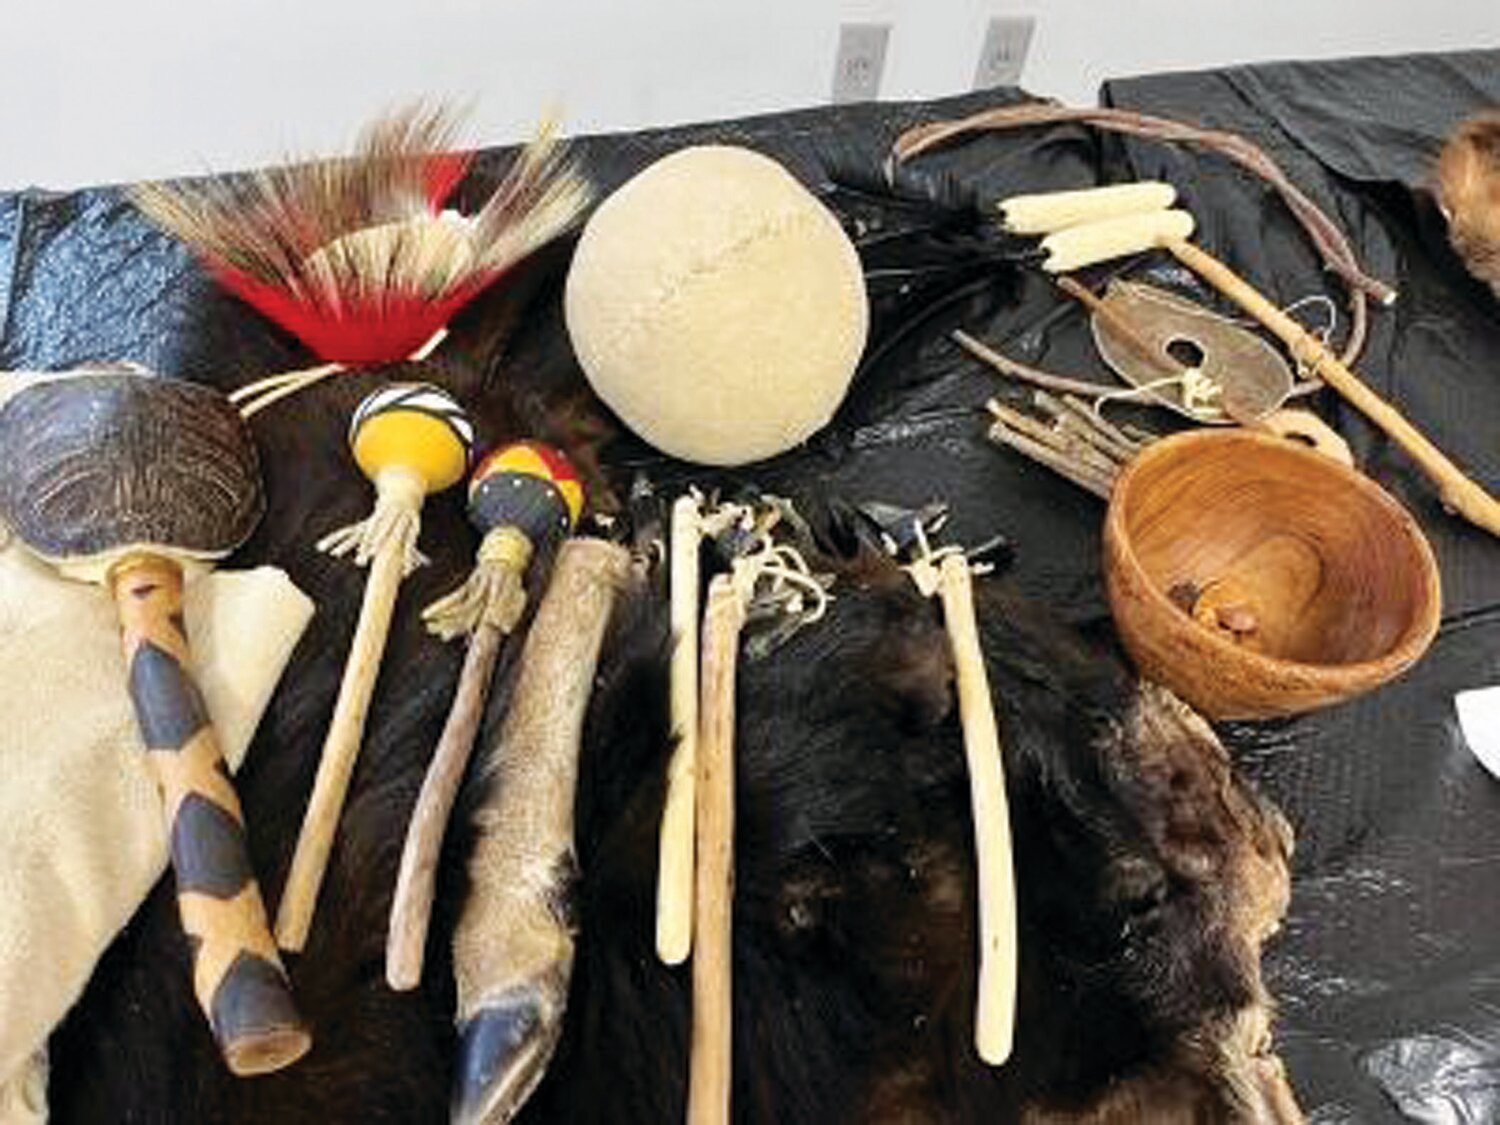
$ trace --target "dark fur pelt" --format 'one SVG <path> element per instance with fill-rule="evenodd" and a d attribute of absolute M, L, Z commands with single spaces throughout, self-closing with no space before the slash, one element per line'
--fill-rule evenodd
<path fill-rule="evenodd" d="M 851 545 L 817 564 L 840 575 L 829 617 L 762 659 L 743 662 L 739 693 L 734 1105 L 737 1122 L 1172 1122 L 1286 1120 L 1266 1110 L 1280 1071 L 1268 1048 L 1269 1004 L 1259 980 L 1259 948 L 1286 905 L 1288 840 L 1282 819 L 1236 782 L 1209 728 L 1161 693 L 1141 691 L 1119 661 L 990 580 L 979 583 L 983 637 L 1001 720 L 1018 871 L 1021 977 L 1016 1054 L 1003 1070 L 985 1068 L 972 1051 L 975 914 L 967 783 L 948 652 L 938 612 L 887 559 Z M 81 1010 L 55 1040 L 52 1096 L 56 1122 L 412 1122 L 445 1120 L 453 1043 L 446 935 L 451 935 L 467 833 L 452 841 L 423 990 L 399 997 L 382 984 L 385 925 L 401 831 L 421 774 L 392 748 L 433 733 L 447 700 L 425 688 L 375 725 L 361 768 L 381 776 L 347 808 L 327 890 L 328 920 L 294 971 L 301 1001 L 315 1022 L 317 1049 L 300 1066 L 268 1078 L 237 1082 L 222 1072 L 194 1010 L 165 885 L 111 950 Z M 656 1123 L 682 1120 L 687 1069 L 689 972 L 658 963 L 652 948 L 657 828 L 667 741 L 665 604 L 658 590 L 628 599 L 614 623 L 586 726 L 578 802 L 579 944 L 565 1031 L 548 1076 L 523 1114 L 524 1122 Z M 260 835 L 295 832 L 295 809 L 251 811 Z M 308 700 L 307 723 L 322 721 L 320 701 Z"/>
<path fill-rule="evenodd" d="M 842 562 L 831 615 L 767 658 L 742 664 L 739 694 L 735 930 L 735 1120 L 743 1122 L 1270 1121 L 1280 1070 L 1269 1050 L 1269 1003 L 1259 979 L 1259 950 L 1287 904 L 1286 823 L 1231 778 L 1227 759 L 1206 725 L 1163 693 L 1141 690 L 1114 655 L 1096 649 L 995 582 L 982 584 L 981 620 L 1004 740 L 1020 896 L 1021 987 L 1016 1055 L 1003 1070 L 985 1068 L 972 1051 L 975 915 L 967 782 L 946 640 L 937 612 L 888 561 L 865 552 Z M 620 644 L 606 660 L 586 735 L 577 832 L 583 879 L 578 959 L 563 1046 L 523 1119 L 528 1122 L 669 1122 L 683 1119 L 689 1032 L 689 973 L 662 968 L 652 953 L 656 836 L 667 742 L 664 614 L 659 599 L 631 605 Z"/>
<path fill-rule="evenodd" d="M 1285 905 L 1286 877 L 1280 821 L 1235 784 L 1212 734 L 1160 696 L 1141 694 L 1114 653 L 1095 649 L 993 581 L 980 583 L 983 635 L 1000 712 L 1016 845 L 1021 913 L 1021 992 L 1016 1055 L 1003 1070 L 989 1071 L 972 1054 L 974 911 L 967 783 L 944 634 L 935 604 L 919 598 L 891 563 L 845 541 L 817 565 L 841 574 L 829 620 L 743 669 L 740 699 L 735 1111 L 742 1122 L 1058 1120 L 1110 1122 L 1230 1119 L 1257 1100 L 1268 1011 L 1258 978 L 1259 943 Z M 456 491 L 428 501 L 422 538 L 434 561 L 407 582 L 311 941 L 291 966 L 300 1004 L 314 1026 L 314 1052 L 286 1073 L 236 1081 L 222 1068 L 196 1007 L 170 885 L 163 881 L 104 958 L 83 999 L 53 1039 L 50 1099 L 55 1122 L 420 1122 L 445 1120 L 455 1038 L 448 942 L 463 893 L 468 820 L 450 833 L 423 987 L 401 996 L 384 986 L 383 957 L 389 906 L 405 825 L 447 706 L 461 652 L 427 638 L 413 609 L 453 586 L 470 567 L 474 541 Z M 652 950 L 657 822 L 665 757 L 665 610 L 659 591 L 627 603 L 606 653 L 586 733 L 578 807 L 580 941 L 567 1025 L 551 1072 L 524 1115 L 529 1122 L 663 1122 L 681 1119 L 687 1067 L 688 972 L 662 968 Z M 317 536 L 364 513 L 370 495 L 343 448 L 349 411 L 371 387 L 390 377 L 432 377 L 469 402 L 485 402 L 479 428 L 488 441 L 528 432 L 554 437 L 597 474 L 593 415 L 517 386 L 503 396 L 486 391 L 483 364 L 433 365 L 342 377 L 297 405 L 296 424 L 257 425 L 272 511 L 237 562 L 277 561 L 320 607 L 251 749 L 241 784 L 255 865 L 274 904 L 295 840 L 364 577 L 312 549 Z M 505 699 L 502 685 L 487 716 L 492 731 Z"/>

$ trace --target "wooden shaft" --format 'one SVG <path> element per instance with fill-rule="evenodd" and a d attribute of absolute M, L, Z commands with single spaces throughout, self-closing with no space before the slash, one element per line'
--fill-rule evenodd
<path fill-rule="evenodd" d="M 676 742 L 668 769 L 666 792 L 660 827 L 656 928 L 656 947 L 659 960 L 672 966 L 686 960 L 692 945 L 694 858 L 694 820 L 698 699 L 700 551 L 701 528 L 698 501 L 687 494 L 673 504 L 671 527 L 670 612 L 673 646 L 670 667 L 671 731 Z"/>
<path fill-rule="evenodd" d="M 411 818 L 403 850 L 390 919 L 387 944 L 386 973 L 389 986 L 397 992 L 414 989 L 421 978 L 438 862 L 451 810 L 468 765 L 484 711 L 504 633 L 495 625 L 482 622 L 471 635 L 451 708 L 428 769 Z"/>
<path fill-rule="evenodd" d="M 734 868 L 735 763 L 734 752 L 736 668 L 740 634 L 746 613 L 742 597 L 727 576 L 719 575 L 710 586 L 704 620 L 701 719 L 698 747 L 696 888 L 695 893 L 695 948 L 692 961 L 693 1007 L 687 1125 L 728 1125 L 732 1079 L 732 919 Z"/>
<path fill-rule="evenodd" d="M 1168 239 L 1162 243 L 1179 260 L 1250 314 L 1285 343 L 1295 358 L 1312 370 L 1408 453 L 1438 489 L 1443 505 L 1494 535 L 1500 536 L 1500 503 L 1469 478 L 1392 406 L 1370 389 L 1331 352 L 1290 317 L 1216 258 L 1186 240 Z"/>
<path fill-rule="evenodd" d="M 330 727 L 322 747 L 319 765 L 276 918 L 276 938 L 282 949 L 297 952 L 304 949 L 336 829 L 352 774 L 406 562 L 402 547 L 394 538 L 374 556 Z"/>
<path fill-rule="evenodd" d="M 110 574 L 119 617 L 130 692 L 140 731 L 162 795 L 181 920 L 193 953 L 194 990 L 230 1070 L 239 1076 L 272 1072 L 291 1064 L 308 1051 L 312 1040 L 296 1009 L 286 975 L 270 933 L 265 908 L 248 854 L 242 810 L 200 694 L 187 669 L 189 656 L 182 616 L 182 572 L 175 560 L 142 553 L 120 562 Z"/>
<path fill-rule="evenodd" d="M 941 562 L 939 589 L 956 672 L 958 698 L 969 774 L 977 861 L 980 946 L 975 1041 L 979 1058 L 991 1065 L 1002 1065 L 1009 1057 L 1013 1044 L 1017 981 L 1017 922 L 1011 837 L 1000 744 L 992 700 L 977 630 L 969 565 L 961 555 L 950 555 Z"/>
<path fill-rule="evenodd" d="M 1034 386 L 1067 394 L 1076 394 L 1094 398 L 1118 391 L 1119 387 L 1055 375 L 1016 361 L 998 352 L 961 330 L 954 329 L 950 334 L 950 338 L 975 357 L 1002 374 Z"/>

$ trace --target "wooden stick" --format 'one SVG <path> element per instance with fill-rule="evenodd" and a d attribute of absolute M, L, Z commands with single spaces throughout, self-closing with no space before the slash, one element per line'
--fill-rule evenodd
<path fill-rule="evenodd" d="M 1082 417 L 1070 410 L 1064 409 L 1055 415 L 1055 426 L 1064 434 L 1074 438 L 1096 452 L 1108 462 L 1113 470 L 1133 457 L 1135 451 L 1129 447 L 1120 445 L 1087 418 Z"/>
<path fill-rule="evenodd" d="M 200 694 L 188 671 L 188 645 L 182 622 L 182 570 L 173 559 L 144 553 L 125 558 L 111 570 L 110 582 L 120 617 L 130 691 L 143 741 L 162 796 L 180 916 L 192 950 L 195 993 L 229 1069 L 240 1076 L 269 1073 L 291 1064 L 308 1051 L 312 1040 L 294 1005 L 290 986 L 271 936 L 260 890 L 247 851 L 243 813 Z"/>
<path fill-rule="evenodd" d="M 698 749 L 697 820 L 697 861 L 695 907 L 696 946 L 693 958 L 693 1012 L 687 1125 L 728 1125 L 732 1082 L 732 919 L 734 864 L 733 852 L 735 779 L 734 741 L 736 669 L 740 634 L 746 613 L 743 598 L 730 577 L 721 574 L 711 582 L 704 619 L 701 722 Z"/>
<path fill-rule="evenodd" d="M 393 901 L 387 942 L 386 973 L 389 986 L 398 992 L 415 988 L 421 979 L 438 863 L 451 809 L 468 766 L 504 634 L 495 625 L 481 621 L 469 639 L 455 697 L 425 778 L 408 828 Z"/>
<path fill-rule="evenodd" d="M 1049 449 L 1079 470 L 1111 480 L 1118 473 L 1119 465 L 1115 459 L 1102 453 L 1078 436 L 1066 432 L 1057 426 L 1049 426 L 1025 413 L 1013 409 L 993 399 L 986 406 L 1008 434 L 1024 438 L 1026 444 L 1020 445 L 1003 439 L 1003 434 L 994 437 L 1026 454 L 1035 446 Z"/>
<path fill-rule="evenodd" d="M 1156 435 L 1141 431 L 1142 438 L 1133 438 L 1122 429 L 1094 411 L 1079 398 L 1066 394 L 1057 399 L 1043 391 L 1036 391 L 1035 398 L 1038 403 L 1053 401 L 1059 403 L 1059 409 L 1069 411 L 1119 447 L 1126 459 L 1138 453 L 1144 444 L 1156 439 Z"/>
<path fill-rule="evenodd" d="M 694 857 L 694 819 L 698 698 L 700 550 L 701 526 L 698 500 L 690 494 L 679 497 L 673 505 L 671 529 L 670 609 L 673 646 L 670 668 L 671 729 L 676 743 L 668 770 L 667 787 L 660 828 L 656 929 L 656 948 L 659 959 L 668 966 L 682 963 L 690 953 L 692 944 Z"/>
<path fill-rule="evenodd" d="M 987 404 L 987 408 L 994 417 L 1011 429 L 1025 435 L 1034 441 L 1052 448 L 1060 453 L 1071 453 L 1070 445 L 1063 436 L 1040 420 L 996 400 L 990 400 Z"/>
<path fill-rule="evenodd" d="M 1500 537 L 1500 503 L 1467 476 L 1405 419 L 1401 412 L 1374 393 L 1319 341 L 1216 258 L 1191 243 L 1178 239 L 1167 239 L 1162 244 L 1183 263 L 1232 300 L 1282 340 L 1296 358 L 1365 415 L 1416 461 L 1423 472 L 1437 487 L 1444 506 L 1491 533 Z"/>
<path fill-rule="evenodd" d="M 331 724 L 323 745 L 316 777 L 277 914 L 276 935 L 280 948 L 297 953 L 304 948 L 334 839 L 337 823 L 353 772 L 406 561 L 403 546 L 393 539 L 377 553 L 373 560 Z"/>
<path fill-rule="evenodd" d="M 997 421 L 989 431 L 990 440 L 1014 449 L 1023 455 L 1042 464 L 1103 499 L 1108 500 L 1112 492 L 1113 476 L 1108 477 L 1051 446 L 1040 443 L 1012 429 L 1004 421 Z"/>
<path fill-rule="evenodd" d="M 1033 385 L 1062 393 L 1073 393 L 1097 398 L 1118 388 L 1082 380 L 1055 375 L 1016 361 L 996 351 L 962 330 L 955 329 L 950 335 L 951 339 L 971 354 L 1002 374 Z"/>
<path fill-rule="evenodd" d="M 1008 1059 L 1013 1045 L 1017 982 L 1017 925 L 1012 848 L 1000 742 L 976 623 L 969 564 L 961 554 L 951 554 L 941 561 L 939 590 L 956 671 L 957 688 L 970 783 L 977 860 L 980 946 L 975 1041 L 978 1056 L 990 1065 L 1001 1065 Z"/>
<path fill-rule="evenodd" d="M 1052 416 L 1060 426 L 1064 422 L 1077 423 L 1080 435 L 1088 435 L 1088 439 L 1103 453 L 1113 452 L 1112 461 L 1124 462 L 1139 454 L 1143 444 L 1131 438 L 1101 414 L 1095 414 L 1089 404 L 1073 395 L 1066 395 L 1056 398 L 1043 390 L 1032 391 L 1032 402 Z"/>

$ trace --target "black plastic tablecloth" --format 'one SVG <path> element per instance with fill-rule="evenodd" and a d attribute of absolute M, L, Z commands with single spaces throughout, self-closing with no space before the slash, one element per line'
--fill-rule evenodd
<path fill-rule="evenodd" d="M 1304 1105 L 1317 1121 L 1482 1122 L 1500 1118 L 1500 783 L 1485 773 L 1462 740 L 1452 700 L 1455 691 L 1500 682 L 1500 543 L 1441 512 L 1426 482 L 1397 448 L 1351 409 L 1330 400 L 1322 404 L 1369 473 L 1413 510 L 1433 543 L 1443 575 L 1443 625 L 1430 655 L 1406 678 L 1351 704 L 1283 723 L 1226 730 L 1238 762 L 1286 809 L 1298 832 L 1292 905 L 1285 934 L 1268 951 L 1268 984 L 1281 1003 L 1283 1049 Z M 1342 224 L 1369 269 L 1401 290 L 1394 309 L 1376 312 L 1358 372 L 1492 492 L 1500 481 L 1500 304 L 1464 273 L 1442 240 L 1442 226 L 1425 191 L 1442 134 L 1476 106 L 1500 104 L 1500 53 L 1480 52 L 1452 56 L 1267 66 L 1109 82 L 1102 94 L 1108 104 L 1199 119 L 1253 136 Z M 1186 192 L 1205 225 L 1204 238 L 1282 302 L 1325 289 L 1305 251 L 1289 252 L 1275 206 L 1243 179 L 1150 146 L 1130 144 L 1127 158 L 1141 175 L 1165 175 Z"/>
<path fill-rule="evenodd" d="M 1280 1005 L 1279 1039 L 1302 1103 L 1316 1122 L 1500 1121 L 1500 783 L 1484 772 L 1461 740 L 1452 700 L 1455 690 L 1500 683 L 1500 543 L 1441 512 L 1430 487 L 1400 451 L 1329 393 L 1313 403 L 1350 441 L 1360 465 L 1411 508 L 1430 537 L 1443 570 L 1444 625 L 1427 659 L 1401 680 L 1353 703 L 1292 720 L 1221 728 L 1239 766 L 1284 807 L 1299 835 L 1290 918 L 1267 956 L 1268 982 Z M 1231 129 L 1257 140 L 1347 231 L 1367 269 L 1400 289 L 1395 307 L 1376 311 L 1358 372 L 1492 492 L 1500 492 L 1500 303 L 1462 272 L 1423 185 L 1441 134 L 1463 113 L 1500 99 L 1500 51 L 1452 55 L 1267 66 L 1109 81 L 1104 102 Z M 1016 544 L 1019 586 L 1082 621 L 1105 613 L 1099 564 L 1100 503 L 1037 466 L 986 443 L 980 406 L 1000 385 L 946 340 L 959 323 L 1047 367 L 1100 374 L 1084 319 L 1040 279 L 1023 277 L 952 302 L 891 346 L 866 372 L 832 426 L 803 449 L 750 473 L 760 483 L 917 504 L 941 495 L 954 505 L 953 538 L 972 542 L 1000 530 Z M 294 343 L 217 289 L 176 245 L 147 226 L 114 188 L 55 194 L 36 190 L 0 196 L 0 367 L 57 369 L 94 359 L 133 359 L 163 372 L 232 386 L 307 362 Z M 344 472 L 340 432 L 350 406 L 366 388 L 356 378 L 260 429 L 272 498 L 267 523 L 237 561 L 283 564 L 322 610 L 258 736 L 242 783 L 261 870 L 275 870 L 294 834 L 311 762 L 341 660 L 336 641 L 358 602 L 359 584 L 311 550 L 311 540 L 367 503 L 359 488 L 333 498 L 303 483 Z M 993 200 L 1008 194 L 1146 176 L 1171 179 L 1200 220 L 1200 241 L 1283 304 L 1314 293 L 1343 296 L 1281 204 L 1263 185 L 1216 157 L 1065 127 L 977 137 L 905 166 L 897 182 L 913 194 Z M 1022 96 L 998 91 L 929 103 L 843 107 L 581 141 L 582 164 L 605 191 L 665 152 L 696 141 L 744 143 L 778 157 L 848 218 L 859 207 L 829 182 L 878 169 L 899 130 Z M 398 621 L 389 659 L 426 661 L 420 708 L 384 725 L 378 700 L 351 804 L 376 800 L 444 709 L 458 657 L 422 653 L 419 623 Z M 520 278 L 531 304 L 508 346 L 508 368 L 541 399 L 573 373 L 557 307 L 557 253 Z M 414 580 L 418 600 L 450 586 L 470 549 L 457 499 L 437 498 L 426 516 L 436 564 Z M 96 983 L 70 1023 L 70 1050 L 84 1052 L 88 1022 L 125 1018 L 127 986 Z M 117 982 L 144 932 L 172 925 L 170 899 L 160 889 L 105 963 Z M 620 478 L 646 464 L 662 479 L 688 475 L 626 436 L 606 452 Z M 459 322 L 455 347 L 479 347 L 497 297 Z M 440 988 L 423 995 L 430 1027 L 446 1021 L 452 998 Z M 1190 285 L 1170 263 L 1146 261 L 1134 269 Z M 391 1011 L 374 994 L 354 1017 L 378 1023 Z M 501 156 L 486 153 L 473 174 L 482 181 Z"/>

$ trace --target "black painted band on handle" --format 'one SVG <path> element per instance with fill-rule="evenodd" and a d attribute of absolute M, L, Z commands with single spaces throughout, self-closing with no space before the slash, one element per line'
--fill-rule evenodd
<path fill-rule="evenodd" d="M 195 993 L 230 1069 L 239 1076 L 266 1073 L 292 1064 L 309 1049 L 312 1041 L 295 1007 L 289 982 L 274 943 L 246 844 L 243 813 L 199 691 L 186 669 L 188 651 L 182 616 L 182 572 L 177 563 L 165 557 L 142 554 L 118 563 L 110 577 L 120 617 L 131 699 L 164 803 L 181 920 L 192 951 Z"/>

